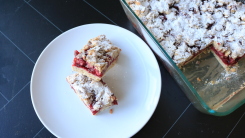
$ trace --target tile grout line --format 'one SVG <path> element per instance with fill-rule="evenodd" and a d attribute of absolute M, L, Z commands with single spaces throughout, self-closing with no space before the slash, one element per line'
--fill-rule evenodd
<path fill-rule="evenodd" d="M 21 90 L 18 90 L 20 91 L 16 93 L 2 108 L 0 108 L 0 111 L 2 111 L 2 109 L 8 105 L 21 91 L 29 84 L 30 84 L 30 80 L 25 86 L 23 86 Z"/>
<path fill-rule="evenodd" d="M 117 25 L 119 24 L 117 24 L 104 14 L 97 9 L 85 0 L 82 0 L 91 7 L 102 15 L 113 23 L 113 24 Z"/>
<path fill-rule="evenodd" d="M 30 81 L 24 86 L 23 87 L 16 95 L 12 97 L 9 101 L 10 102 L 23 90 L 26 86 L 30 84 Z"/>
<path fill-rule="evenodd" d="M 2 109 L 10 102 L 7 102 L 1 109 L 0 107 L 0 111 L 1 113 Z"/>
<path fill-rule="evenodd" d="M 44 125 L 33 137 L 34 138 L 44 129 Z"/>
<path fill-rule="evenodd" d="M 8 103 L 9 101 L 2 93 L 1 91 L 0 93 L 4 98 Z"/>
<path fill-rule="evenodd" d="M 239 123 L 245 114 L 245 111 L 243 114 L 235 125 L 230 132 L 226 138 L 228 138 L 236 127 Z"/>
<path fill-rule="evenodd" d="M 164 138 L 169 132 L 178 121 L 186 111 L 192 103 L 190 103 L 186 108 L 177 119 L 169 129 L 165 134 L 163 137 Z"/>
<path fill-rule="evenodd" d="M 44 18 L 57 29 L 61 32 L 63 33 L 63 31 L 52 22 L 46 17 L 35 8 L 28 2 L 25 1 L 26 5 L 27 4 L 34 10 Z"/>
<path fill-rule="evenodd" d="M 1 31 L 0 32 L 1 34 L 13 44 L 16 48 L 26 56 L 29 60 L 35 64 L 35 62 L 25 53 L 15 44 L 12 40 Z"/>

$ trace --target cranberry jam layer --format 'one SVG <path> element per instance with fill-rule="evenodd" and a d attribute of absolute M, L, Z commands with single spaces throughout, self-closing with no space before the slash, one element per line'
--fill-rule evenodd
<path fill-rule="evenodd" d="M 94 67 L 95 66 L 88 64 L 90 63 L 86 61 L 82 58 L 78 58 L 76 57 L 79 53 L 80 54 L 77 50 L 73 53 L 75 53 L 75 57 L 73 60 L 73 62 L 72 66 L 74 66 L 80 68 L 81 68 L 92 74 L 96 76 L 101 77 L 105 74 L 106 70 L 99 70 Z M 117 61 L 118 57 L 115 58 L 117 59 L 114 59 L 108 56 L 108 58 L 109 60 L 104 62 L 108 63 L 106 64 L 106 68 L 105 69 L 109 68 L 113 63 Z"/>
<path fill-rule="evenodd" d="M 223 64 L 228 67 L 235 65 L 242 57 L 239 57 L 235 58 L 235 59 L 229 56 L 227 56 L 226 57 L 225 52 L 220 51 L 216 50 L 212 45 L 210 48 L 220 60 L 218 61 L 222 61 Z"/>
<path fill-rule="evenodd" d="M 99 110 L 93 108 L 94 105 L 98 104 L 96 103 L 96 99 L 93 99 L 93 102 L 90 105 L 88 105 L 88 107 L 93 115 L 95 115 L 101 111 L 104 110 L 104 108 L 99 108 Z M 113 105 L 118 105 L 118 103 L 115 96 L 113 95 L 113 97 L 115 97 L 115 100 L 114 101 L 112 101 L 112 105 L 111 106 L 113 106 Z M 105 109 L 106 109 L 106 108 Z"/>
<path fill-rule="evenodd" d="M 72 66 L 75 66 L 79 68 L 82 68 L 90 73 L 99 77 L 102 77 L 103 73 L 98 71 L 98 70 L 93 67 L 94 66 L 89 65 L 89 63 L 85 61 L 85 60 L 81 58 L 81 59 L 76 57 L 79 53 L 76 49 L 75 54 L 75 59 L 74 57 Z"/>
<path fill-rule="evenodd" d="M 76 50 L 74 53 L 75 57 L 74 56 L 72 67 L 73 71 L 76 71 L 83 74 L 96 80 L 100 80 L 107 71 L 114 65 L 117 60 L 120 53 L 121 49 L 115 46 L 107 39 L 105 35 L 101 35 L 99 36 L 89 40 L 87 44 L 80 50 L 80 52 Z"/>
<path fill-rule="evenodd" d="M 95 115 L 101 111 L 103 110 L 111 107 L 118 104 L 116 96 L 112 92 L 106 83 L 101 80 L 102 81 L 96 81 L 84 75 L 77 73 L 75 74 L 69 75 L 66 79 L 67 81 L 70 85 L 77 95 L 89 109 L 93 115 Z"/>

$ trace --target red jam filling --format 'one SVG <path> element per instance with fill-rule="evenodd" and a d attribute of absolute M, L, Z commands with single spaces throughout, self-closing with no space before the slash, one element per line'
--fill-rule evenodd
<path fill-rule="evenodd" d="M 74 56 L 77 56 L 79 53 L 76 49 L 74 52 Z"/>
<path fill-rule="evenodd" d="M 100 111 L 98 111 L 94 110 L 96 111 L 91 111 L 93 115 L 94 115 Z"/>
<path fill-rule="evenodd" d="M 113 103 L 113 105 L 118 105 L 118 104 L 117 100 L 115 100 L 111 103 Z"/>
<path fill-rule="evenodd" d="M 103 75 L 103 73 L 101 73 L 96 69 L 95 68 L 90 66 L 87 62 L 82 59 L 77 58 L 75 57 L 73 61 L 72 67 L 73 66 L 74 66 L 85 69 L 86 70 L 90 73 L 99 77 L 102 77 Z M 75 56 L 79 54 L 79 53 L 76 49 L 74 53 Z"/>
<path fill-rule="evenodd" d="M 88 64 L 85 60 L 77 58 L 76 57 L 79 53 L 76 49 L 74 52 L 75 58 L 74 58 L 72 66 L 74 66 L 85 69 L 86 70 L 90 73 L 96 76 L 101 77 L 103 76 L 104 72 L 100 72 L 92 66 Z M 109 67 L 111 63 L 113 63 L 115 59 L 111 60 L 111 57 L 108 56 L 109 60 L 107 67 Z"/>
<path fill-rule="evenodd" d="M 243 58 L 241 57 L 239 57 L 235 59 L 231 57 L 227 56 L 225 56 L 224 52 L 218 51 L 212 46 L 210 47 L 212 51 L 214 51 L 217 56 L 222 60 L 222 62 L 228 66 L 231 66 L 237 63 L 239 59 Z"/>
<path fill-rule="evenodd" d="M 93 107 L 91 103 L 89 106 L 89 108 L 91 111 L 93 115 L 94 115 L 100 111 L 98 110 L 93 110 Z"/>

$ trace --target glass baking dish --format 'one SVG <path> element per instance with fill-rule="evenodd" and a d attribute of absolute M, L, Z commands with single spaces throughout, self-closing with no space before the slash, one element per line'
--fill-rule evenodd
<path fill-rule="evenodd" d="M 204 113 L 216 116 L 223 116 L 227 115 L 231 113 L 245 103 L 245 58 L 239 61 L 239 67 L 236 73 L 232 73 L 228 74 L 222 66 L 218 62 L 212 54 L 211 52 L 206 52 L 201 54 L 191 62 L 186 65 L 181 69 L 179 69 L 172 59 L 168 55 L 166 52 L 150 32 L 147 28 L 129 6 L 125 0 L 120 0 L 122 6 L 129 20 L 130 20 L 134 27 L 148 44 L 154 52 L 161 60 L 165 67 L 176 81 L 180 87 L 196 108 L 200 111 Z"/>

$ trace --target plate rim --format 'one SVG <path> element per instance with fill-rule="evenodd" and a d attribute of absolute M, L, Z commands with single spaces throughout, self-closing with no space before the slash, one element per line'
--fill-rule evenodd
<path fill-rule="evenodd" d="M 59 137 L 59 135 L 50 129 L 47 125 L 39 114 L 39 112 L 34 101 L 34 97 L 33 93 L 34 89 L 33 82 L 35 76 L 35 72 L 38 70 L 37 67 L 38 64 L 42 57 L 42 56 L 53 43 L 58 39 L 63 36 L 72 31 L 77 29 L 81 27 L 97 25 L 102 25 L 102 26 L 106 25 L 107 26 L 111 26 L 116 27 L 137 37 L 141 41 L 145 44 L 146 48 L 150 51 L 150 53 L 153 57 L 154 58 L 154 62 L 156 62 L 157 73 L 159 76 L 158 83 L 159 84 L 155 85 L 159 87 L 156 89 L 157 93 L 156 92 L 157 96 L 156 103 L 155 103 L 151 113 L 150 114 L 145 120 L 145 121 L 142 126 L 137 129 L 130 137 L 134 136 L 137 133 L 148 123 L 150 119 L 153 115 L 159 103 L 160 97 L 161 96 L 162 84 L 161 71 L 156 57 L 153 52 L 145 41 L 140 37 L 134 33 L 124 28 L 117 25 L 110 24 L 104 23 L 88 23 L 90 24 L 85 24 L 74 27 L 63 32 L 57 36 L 50 42 L 47 45 L 42 51 L 35 63 L 34 67 L 32 71 L 31 79 L 30 84 L 30 92 L 32 105 L 36 114 L 38 118 L 42 124 L 48 131 L 54 135 L 54 136 Z"/>

